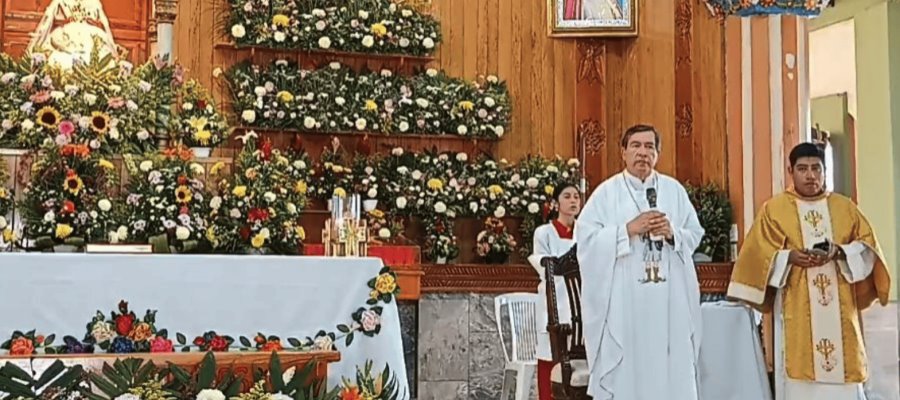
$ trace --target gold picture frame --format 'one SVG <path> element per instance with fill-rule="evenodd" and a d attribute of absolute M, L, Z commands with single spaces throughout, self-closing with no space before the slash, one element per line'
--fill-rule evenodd
<path fill-rule="evenodd" d="M 638 36 L 639 4 L 640 0 L 547 0 L 548 32 L 550 37 L 634 37 Z"/>

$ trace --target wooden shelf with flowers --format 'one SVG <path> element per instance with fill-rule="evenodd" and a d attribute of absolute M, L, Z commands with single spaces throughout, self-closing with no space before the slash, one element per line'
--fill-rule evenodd
<path fill-rule="evenodd" d="M 428 56 L 416 56 L 405 54 L 377 54 L 340 51 L 276 48 L 265 46 L 243 45 L 232 43 L 217 43 L 214 49 L 235 53 L 241 58 L 252 60 L 256 64 L 262 64 L 277 59 L 283 59 L 292 60 L 305 68 L 314 69 L 328 64 L 332 62 L 339 62 L 358 72 L 365 70 L 374 71 L 388 69 L 403 74 L 410 74 L 425 69 L 429 63 L 433 62 L 435 58 Z"/>

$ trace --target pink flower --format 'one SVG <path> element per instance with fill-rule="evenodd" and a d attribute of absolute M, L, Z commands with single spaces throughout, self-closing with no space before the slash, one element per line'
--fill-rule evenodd
<path fill-rule="evenodd" d="M 363 312 L 361 319 L 361 325 L 364 332 L 373 332 L 381 323 L 381 317 L 375 312 L 371 310 Z"/>
<path fill-rule="evenodd" d="M 117 109 L 123 107 L 126 103 L 124 99 L 120 97 L 113 97 L 115 98 L 110 98 L 108 101 L 108 105 L 110 108 Z"/>
<path fill-rule="evenodd" d="M 47 102 L 50 100 L 51 96 L 49 91 L 40 91 L 30 96 L 30 100 L 34 103 L 38 104 L 42 104 Z"/>
<path fill-rule="evenodd" d="M 60 123 L 58 128 L 61 135 L 70 136 L 74 133 L 75 129 L 75 124 L 70 121 L 64 121 Z"/>
<path fill-rule="evenodd" d="M 172 341 L 162 337 L 155 337 L 151 342 L 151 353 L 158 353 L 173 352 L 174 350 L 173 342 Z"/>

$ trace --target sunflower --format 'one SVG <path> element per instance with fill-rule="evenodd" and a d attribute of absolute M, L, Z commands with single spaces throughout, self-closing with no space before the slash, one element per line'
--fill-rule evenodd
<path fill-rule="evenodd" d="M 175 193 L 177 202 L 184 204 L 189 203 L 192 199 L 192 193 L 190 189 L 186 186 L 182 185 L 177 188 Z"/>
<path fill-rule="evenodd" d="M 108 114 L 101 112 L 94 111 L 91 116 L 90 125 L 91 129 L 98 134 L 101 135 L 105 134 L 109 129 L 109 124 L 110 118 Z"/>
<path fill-rule="evenodd" d="M 83 182 L 81 178 L 75 173 L 75 171 L 70 169 L 67 172 L 66 178 L 64 182 L 64 189 L 77 197 L 83 187 Z"/>
<path fill-rule="evenodd" d="M 47 106 L 40 109 L 37 113 L 37 120 L 38 124 L 46 128 L 51 129 L 56 129 L 60 121 L 61 117 L 58 111 L 51 107 Z"/>

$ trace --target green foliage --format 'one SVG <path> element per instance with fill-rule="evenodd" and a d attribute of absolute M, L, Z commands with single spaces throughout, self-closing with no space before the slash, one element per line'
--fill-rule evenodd
<path fill-rule="evenodd" d="M 705 234 L 696 252 L 710 256 L 714 262 L 727 261 L 730 244 L 730 233 L 733 222 L 732 207 L 727 194 L 714 183 L 702 186 L 687 185 L 688 194 L 697 212 L 700 223 L 705 230 Z"/>
<path fill-rule="evenodd" d="M 41 375 L 36 377 L 8 361 L 0 370 L 0 399 L 4 400 L 21 398 L 36 399 L 64 399 L 78 391 L 84 371 L 81 366 L 65 367 L 61 360 L 56 360 Z"/>

